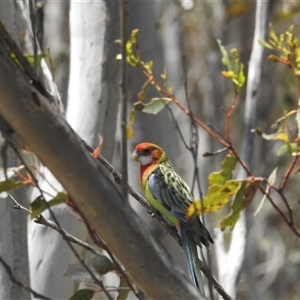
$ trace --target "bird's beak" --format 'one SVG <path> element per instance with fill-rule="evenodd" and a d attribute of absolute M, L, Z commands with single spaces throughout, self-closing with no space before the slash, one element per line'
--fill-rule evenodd
<path fill-rule="evenodd" d="M 133 154 L 133 158 L 135 161 L 140 162 L 139 157 L 139 152 L 136 150 L 134 150 Z"/>

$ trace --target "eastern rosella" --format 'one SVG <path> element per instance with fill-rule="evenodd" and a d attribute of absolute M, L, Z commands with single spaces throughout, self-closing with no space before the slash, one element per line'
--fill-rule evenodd
<path fill-rule="evenodd" d="M 185 216 L 187 209 L 194 199 L 190 190 L 187 184 L 178 174 L 175 168 L 162 148 L 152 143 L 145 142 L 137 145 L 133 153 L 133 159 L 140 163 L 140 182 L 146 198 L 150 205 L 162 214 L 169 223 L 178 229 L 182 239 L 182 245 L 185 253 L 190 274 L 192 281 L 200 290 L 204 295 L 203 284 L 200 271 L 197 266 L 196 262 L 198 258 L 197 251 L 197 245 L 201 247 L 202 244 L 208 247 L 213 241 L 208 231 L 198 218 L 187 220 Z"/>

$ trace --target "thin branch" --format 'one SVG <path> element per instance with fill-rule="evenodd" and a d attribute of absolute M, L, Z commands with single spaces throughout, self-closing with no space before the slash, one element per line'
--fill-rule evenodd
<path fill-rule="evenodd" d="M 228 141 L 230 137 L 229 138 L 230 124 L 231 118 L 233 113 L 235 109 L 237 104 L 238 96 L 239 94 L 236 92 L 230 108 L 226 115 L 225 130 L 225 140 L 227 140 Z"/>
<path fill-rule="evenodd" d="M 127 78 L 126 69 L 127 71 L 126 52 L 127 33 L 128 17 L 128 4 L 126 0 L 120 0 L 121 20 L 120 28 L 121 32 L 121 46 L 122 50 L 121 71 L 120 91 L 121 97 L 121 145 L 122 167 L 123 181 L 121 185 L 123 198 L 128 201 L 127 185 L 128 181 L 128 170 L 127 155 L 128 157 L 127 148 L 127 86 L 126 82 Z"/>
<path fill-rule="evenodd" d="M 51 300 L 51 298 L 49 298 L 36 292 L 30 287 L 25 285 L 21 282 L 19 281 L 15 278 L 11 269 L 9 266 L 1 256 L 0 257 L 0 261 L 9 277 L 12 282 L 13 282 L 19 286 L 27 291 L 28 291 L 36 298 L 48 300 Z"/>
<path fill-rule="evenodd" d="M 112 252 L 106 244 L 101 238 L 94 230 L 94 229 L 89 226 L 88 225 L 89 232 L 93 238 L 93 242 L 94 241 L 96 245 L 101 245 L 103 249 L 104 250 L 105 250 L 117 268 L 119 276 L 125 278 L 131 290 L 135 295 L 140 300 L 144 298 L 144 297 L 141 291 L 139 291 L 137 287 L 132 283 L 132 281 L 129 276 L 128 272 L 126 272 L 120 263 L 115 257 Z"/>
<path fill-rule="evenodd" d="M 189 111 L 191 112 L 190 117 L 190 144 L 188 149 L 192 155 L 193 159 L 194 171 L 192 185 L 191 189 L 193 190 L 196 182 L 199 192 L 201 201 L 201 208 L 203 208 L 203 195 L 200 180 L 198 162 L 199 136 L 198 128 L 194 119 L 191 103 L 189 98 L 187 72 L 185 56 L 182 56 L 182 67 L 184 75 L 184 86 L 185 96 Z M 206 250 L 208 265 L 203 254 L 202 247 L 200 250 L 202 260 L 204 260 L 200 262 L 205 266 L 209 265 L 208 266 L 209 270 L 211 270 L 211 261 L 210 250 L 207 246 Z M 212 276 L 211 272 L 208 272 L 207 275 L 210 298 L 214 300 L 214 297 L 212 287 Z M 204 214 L 203 213 L 200 217 L 204 227 L 206 227 Z"/>
<path fill-rule="evenodd" d="M 215 289 L 223 299 L 228 300 L 233 300 L 233 299 L 224 289 L 217 280 L 212 274 L 209 268 L 200 260 L 198 260 L 198 264 L 200 269 L 202 272 L 212 284 Z"/>
<path fill-rule="evenodd" d="M 297 156 L 295 156 L 292 161 L 289 167 L 284 175 L 284 176 L 280 184 L 279 189 L 281 191 L 283 191 L 284 188 L 291 173 L 299 157 Z"/>
<path fill-rule="evenodd" d="M 56 224 L 50 220 L 44 218 L 44 217 L 41 213 L 34 221 L 35 223 L 40 224 L 53 229 L 57 231 L 58 233 L 62 235 L 63 239 L 64 239 L 76 244 L 85 249 L 94 255 L 103 255 L 98 251 L 91 245 L 87 243 L 68 233 L 65 229 L 61 228 Z M 117 268 L 119 271 L 119 275 L 126 278 L 129 285 L 131 289 L 136 295 L 138 299 L 141 299 L 139 293 L 136 289 L 132 284 L 127 275 L 121 267 L 120 268 L 119 262 L 117 262 L 112 253 L 103 241 L 101 239 L 101 242 L 100 247 L 104 249 L 108 254 L 115 264 Z M 90 232 L 90 225 L 86 222 L 88 221 L 84 220 L 89 230 L 91 236 L 94 237 L 95 232 L 94 231 Z M 97 245 L 99 245 L 99 241 L 98 243 L 96 242 Z M 107 291 L 107 286 L 106 289 Z"/>
<path fill-rule="evenodd" d="M 34 64 L 34 68 L 36 72 L 37 70 L 37 66 L 38 68 L 37 61 L 38 48 L 37 45 L 36 28 L 36 17 L 35 6 L 33 2 L 35 0 L 29 0 L 29 11 L 30 15 L 31 23 L 33 38 L 33 46 Z"/>
<path fill-rule="evenodd" d="M 68 233 L 65 229 L 61 228 L 60 229 L 58 225 L 53 222 L 44 218 L 42 214 L 40 214 L 34 221 L 35 223 L 40 224 L 53 229 L 55 230 L 62 235 L 63 239 L 67 239 L 71 242 L 76 244 L 85 249 L 94 255 L 102 255 L 102 254 L 89 244 Z M 138 299 L 142 299 L 135 287 L 132 284 L 130 280 L 125 272 L 122 268 L 119 263 L 114 257 L 112 253 L 105 243 L 101 240 L 101 244 L 100 247 L 104 249 L 108 254 L 116 266 L 119 272 L 119 275 L 125 278 L 126 278 L 131 290 L 134 292 Z M 89 225 L 85 219 L 85 222 L 89 230 L 91 229 Z M 95 232 L 93 230 L 93 232 L 89 234 L 93 237 L 94 237 Z M 105 287 L 107 291 L 108 291 L 107 287 Z M 98 243 L 95 244 L 99 244 L 99 241 Z M 63 232 L 64 234 L 61 233 Z"/>
<path fill-rule="evenodd" d="M 12 195 L 8 193 L 9 198 L 13 201 L 14 205 L 13 208 L 14 208 L 18 210 L 22 210 L 30 214 L 32 213 L 32 211 L 21 205 L 16 201 Z"/>
<path fill-rule="evenodd" d="M 194 122 L 202 128 L 211 136 L 219 142 L 225 147 L 229 147 L 229 143 L 225 140 L 217 135 L 210 127 L 202 122 L 198 119 L 192 116 L 192 113 L 181 104 L 176 97 L 168 92 L 164 87 L 160 85 L 156 79 L 146 70 L 145 70 L 141 64 L 138 64 L 138 68 L 147 78 L 151 79 L 151 82 L 155 87 L 158 91 L 168 98 L 177 106 L 188 116 L 192 118 Z"/>
<path fill-rule="evenodd" d="M 95 231 L 83 214 L 78 210 L 77 209 L 77 213 L 80 214 L 80 215 L 86 226 L 90 236 L 91 236 L 94 242 L 94 243 L 107 252 L 107 253 L 115 265 L 119 273 L 119 276 L 124 278 L 126 279 L 129 286 L 138 299 L 142 299 L 141 292 L 137 290 L 137 289 L 132 283 L 128 275 L 119 262 L 115 257 L 112 252 L 106 244 L 102 239 Z"/>
<path fill-rule="evenodd" d="M 40 224 L 53 229 L 57 231 L 58 233 L 62 235 L 63 239 L 67 240 L 78 245 L 83 248 L 95 255 L 101 255 L 101 253 L 94 248 L 94 247 L 87 243 L 70 234 L 64 229 L 60 227 L 55 223 L 50 220 L 45 219 L 43 215 L 41 213 L 34 221 L 35 223 Z"/>
<path fill-rule="evenodd" d="M 40 186 L 39 185 L 38 181 L 30 168 L 24 160 L 22 156 L 14 144 L 10 142 L 10 145 L 25 167 L 28 172 L 31 176 L 34 181 L 36 186 L 40 193 L 41 197 L 41 199 L 43 199 L 48 210 L 55 223 L 56 223 L 59 229 L 61 230 L 60 233 L 64 236 L 65 234 L 60 225 L 48 202 L 45 200 L 44 193 Z M 84 261 L 77 252 L 76 250 L 68 239 L 65 239 L 65 240 L 72 251 L 76 257 L 86 269 L 87 271 L 98 285 L 103 289 L 105 294 L 108 298 L 109 300 L 113 300 L 112 296 L 106 291 L 102 281 L 99 280 L 89 268 Z"/>
<path fill-rule="evenodd" d="M 300 232 L 290 220 L 288 220 L 284 213 L 280 209 L 275 203 L 270 195 L 270 191 L 268 192 L 267 192 L 259 185 L 258 187 L 263 194 L 266 195 L 266 196 L 273 207 L 278 213 L 282 218 L 284 221 L 293 232 L 299 237 L 300 237 Z M 276 188 L 272 186 L 271 186 L 270 190 L 272 189 L 276 191 L 280 194 Z"/>

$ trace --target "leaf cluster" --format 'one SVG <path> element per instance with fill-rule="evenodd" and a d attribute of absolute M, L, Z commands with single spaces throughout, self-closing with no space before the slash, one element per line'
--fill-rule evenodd
<path fill-rule="evenodd" d="M 269 39 L 266 41 L 259 39 L 259 43 L 266 48 L 277 51 L 280 54 L 276 55 L 272 54 L 268 56 L 268 59 L 275 62 L 280 62 L 290 67 L 293 71 L 295 75 L 300 76 L 300 49 L 299 38 L 293 33 L 294 29 L 294 25 L 291 25 L 285 32 L 278 35 L 275 32 L 271 24 L 270 23 Z"/>
<path fill-rule="evenodd" d="M 220 40 L 219 39 L 217 40 L 222 56 L 222 61 L 221 59 L 222 64 L 226 66 L 227 67 L 227 71 L 222 71 L 222 75 L 226 78 L 231 79 L 234 85 L 236 92 L 239 93 L 244 84 L 246 80 L 246 78 L 244 72 L 244 64 L 239 62 L 240 61 L 239 55 L 237 49 L 234 48 L 230 50 L 231 55 L 231 59 L 229 59 L 229 57 L 228 53 L 226 49 L 222 44 Z"/>

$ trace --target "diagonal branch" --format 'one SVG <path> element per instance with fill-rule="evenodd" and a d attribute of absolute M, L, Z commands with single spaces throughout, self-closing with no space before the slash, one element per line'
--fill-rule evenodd
<path fill-rule="evenodd" d="M 17 65 L 5 55 L 6 51 L 0 41 L 0 114 L 10 125 L 44 164 L 48 166 L 50 170 L 62 184 L 67 191 L 78 208 L 110 247 L 113 252 L 136 282 L 149 298 L 158 299 L 180 298 L 199 299 L 199 293 L 183 275 L 179 268 L 161 246 L 151 235 L 143 222 L 123 198 L 107 175 L 107 171 L 92 158 L 81 141 L 64 119 L 54 112 L 48 100 L 35 89 L 18 69 Z"/>

